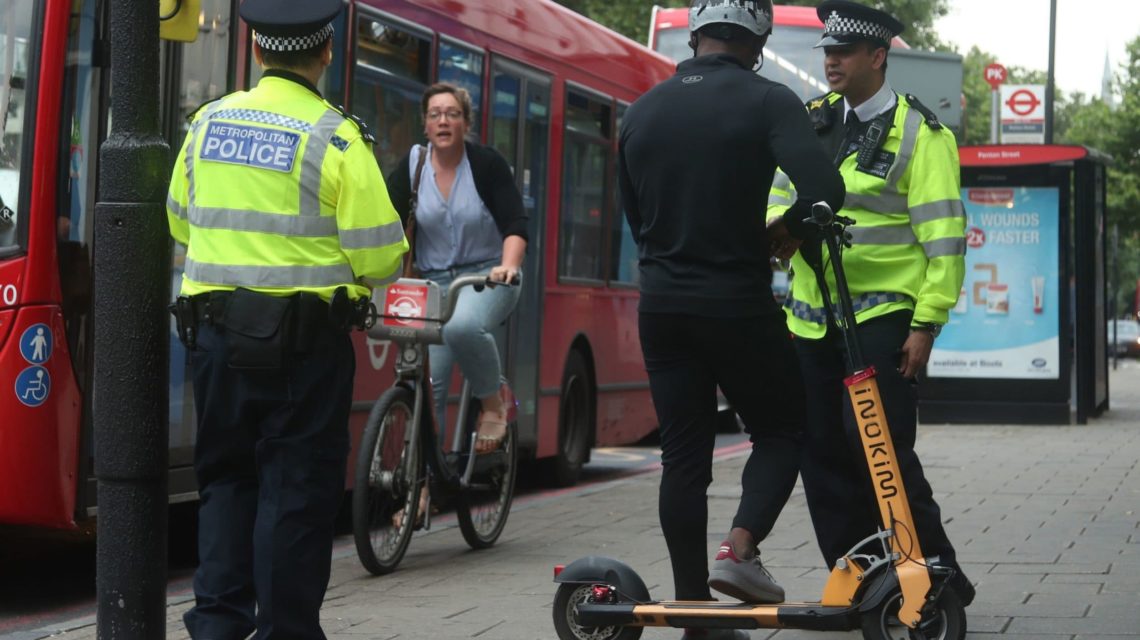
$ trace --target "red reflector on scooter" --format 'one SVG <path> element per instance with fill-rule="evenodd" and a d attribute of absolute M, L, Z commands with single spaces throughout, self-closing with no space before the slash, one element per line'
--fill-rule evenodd
<path fill-rule="evenodd" d="M 560 565 L 555 565 L 554 570 L 554 577 L 557 578 L 565 568 L 565 565 L 559 564 Z"/>

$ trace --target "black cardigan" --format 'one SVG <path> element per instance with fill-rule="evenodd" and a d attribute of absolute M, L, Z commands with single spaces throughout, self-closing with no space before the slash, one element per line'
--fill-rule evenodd
<path fill-rule="evenodd" d="M 477 193 L 489 210 L 503 238 L 512 235 L 528 240 L 527 227 L 527 216 L 520 193 L 517 188 L 509 165 L 504 157 L 491 147 L 465 141 L 465 150 L 472 171 Z M 408 219 L 411 190 L 410 167 L 410 150 L 386 178 L 386 184 L 392 202 L 405 225 Z"/>

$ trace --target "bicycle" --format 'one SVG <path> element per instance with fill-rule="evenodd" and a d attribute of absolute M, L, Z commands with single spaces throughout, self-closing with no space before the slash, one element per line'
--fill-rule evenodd
<path fill-rule="evenodd" d="M 368 417 L 358 454 L 352 498 L 353 530 L 358 556 L 366 570 L 377 576 L 394 571 L 406 553 L 414 529 L 430 528 L 432 500 L 436 497 L 454 497 L 458 523 L 466 543 L 474 549 L 490 548 L 500 536 L 507 520 L 513 496 L 517 466 L 517 402 L 508 394 L 507 432 L 497 451 L 474 455 L 479 400 L 472 396 L 469 383 L 464 379 L 458 411 L 449 446 L 445 448 L 446 434 L 435 429 L 426 345 L 443 343 L 442 330 L 454 312 L 461 287 L 514 286 L 489 280 L 484 274 L 458 277 L 442 299 L 436 282 L 405 277 L 387 287 L 382 310 L 374 314 L 370 337 L 395 341 L 399 346 L 395 367 L 396 381 L 375 403 Z M 419 514 L 421 493 L 427 487 L 427 501 L 423 513 Z"/>

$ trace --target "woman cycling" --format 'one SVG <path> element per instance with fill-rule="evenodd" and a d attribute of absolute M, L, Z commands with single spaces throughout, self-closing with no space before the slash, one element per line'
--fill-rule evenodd
<path fill-rule="evenodd" d="M 523 202 L 506 159 L 493 148 L 466 141 L 472 118 L 471 98 L 466 90 L 447 83 L 435 83 L 424 92 L 421 103 L 428 146 L 415 145 L 387 178 L 391 199 L 407 224 L 411 197 L 416 195 L 414 263 L 423 278 L 436 282 L 445 289 L 457 276 L 487 272 L 492 280 L 509 283 L 519 277 L 527 243 L 527 219 Z M 506 434 L 508 409 L 501 393 L 501 363 L 491 330 L 507 318 L 517 303 L 520 287 L 488 287 L 480 292 L 464 288 L 452 317 L 443 330 L 444 344 L 429 347 L 429 359 L 436 414 L 442 422 L 453 364 L 457 363 L 483 408 L 477 423 L 476 453 L 496 451 Z"/>

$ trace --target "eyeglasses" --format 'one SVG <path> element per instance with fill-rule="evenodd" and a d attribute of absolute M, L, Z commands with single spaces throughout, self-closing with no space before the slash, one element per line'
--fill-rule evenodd
<path fill-rule="evenodd" d="M 439 120 L 444 117 L 450 121 L 458 121 L 464 118 L 461 110 L 453 110 L 441 111 L 433 110 L 426 113 L 427 120 L 434 122 Z"/>

